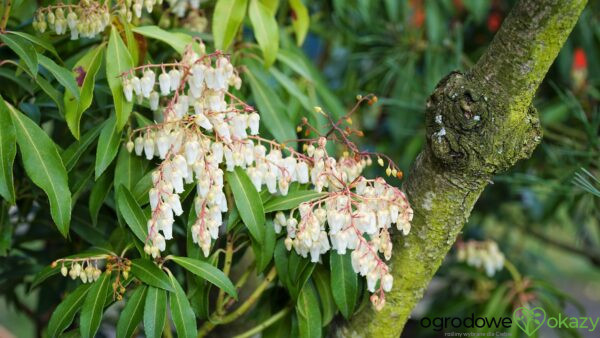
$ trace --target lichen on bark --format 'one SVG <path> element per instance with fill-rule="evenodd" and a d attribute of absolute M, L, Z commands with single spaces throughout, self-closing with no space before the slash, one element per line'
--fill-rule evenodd
<path fill-rule="evenodd" d="M 337 330 L 337 336 L 350 337 L 398 337 L 417 302 L 421 299 L 428 284 L 465 224 L 476 201 L 494 174 L 507 170 L 521 159 L 528 158 L 541 140 L 542 135 L 538 115 L 531 103 L 536 91 L 581 14 L 587 0 L 520 0 L 514 7 L 485 53 L 473 68 L 464 73 L 454 72 L 442 79 L 426 103 L 426 145 L 413 164 L 404 187 L 415 213 L 412 230 L 408 237 L 395 236 L 394 251 L 390 264 L 394 278 L 394 287 L 386 296 L 387 304 L 380 313 L 371 309 L 364 309 Z"/>

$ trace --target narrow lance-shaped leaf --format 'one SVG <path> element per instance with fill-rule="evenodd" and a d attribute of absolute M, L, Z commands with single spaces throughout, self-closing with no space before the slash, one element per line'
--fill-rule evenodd
<path fill-rule="evenodd" d="M 267 202 L 264 207 L 266 213 L 277 211 L 287 210 L 292 209 L 298 207 L 301 203 L 322 197 L 326 194 L 324 193 L 320 193 L 316 191 L 312 190 L 299 190 L 301 191 L 291 192 L 286 196 L 279 196 L 275 197 Z"/>
<path fill-rule="evenodd" d="M 91 190 L 88 205 L 91 218 L 94 225 L 96 224 L 99 211 L 101 207 L 109 193 L 112 187 L 112 171 L 105 171 L 96 181 L 94 185 Z"/>
<path fill-rule="evenodd" d="M 92 102 L 95 77 L 100 67 L 105 46 L 102 44 L 95 48 L 91 48 L 75 65 L 73 70 L 79 89 L 79 100 L 68 91 L 64 95 L 65 115 L 65 119 L 70 130 L 76 139 L 79 139 L 80 133 L 80 122 L 83 112 L 88 109 Z"/>
<path fill-rule="evenodd" d="M 127 188 L 123 186 L 117 188 L 117 202 L 119 210 L 131 230 L 142 243 L 146 243 L 148 235 L 146 217 L 143 211 Z"/>
<path fill-rule="evenodd" d="M 265 216 L 261 199 L 259 194 L 244 170 L 237 166 L 232 172 L 226 172 L 227 181 L 230 185 L 235 201 L 236 207 L 243 221 L 253 237 L 257 242 L 262 243 L 264 238 Z"/>
<path fill-rule="evenodd" d="M 302 290 L 299 295 L 296 305 L 296 312 L 298 319 L 298 324 L 301 338 L 317 338 L 322 336 L 321 326 L 322 320 L 318 296 L 312 283 L 308 283 Z"/>
<path fill-rule="evenodd" d="M 330 255 L 331 283 L 332 295 L 337 306 L 345 318 L 349 318 L 352 314 L 358 297 L 358 281 L 356 273 L 354 272 L 349 254 L 344 255 L 340 255 L 332 251 Z"/>
<path fill-rule="evenodd" d="M 137 156 L 128 152 L 125 145 L 122 145 L 117 157 L 115 169 L 114 184 L 115 189 L 117 189 L 122 185 L 131 191 L 134 186 L 145 173 L 146 166 L 148 162 Z"/>
<path fill-rule="evenodd" d="M 308 10 L 302 1 L 303 0 L 289 0 L 289 4 L 293 12 L 292 17 L 292 26 L 294 30 L 296 37 L 296 41 L 299 46 L 303 43 L 309 28 L 309 22 L 310 20 Z"/>
<path fill-rule="evenodd" d="M 171 314 L 176 330 L 178 337 L 192 338 L 196 337 L 197 331 L 196 320 L 194 312 L 184 291 L 173 275 L 169 273 L 171 284 L 174 290 L 170 295 L 170 306 Z"/>
<path fill-rule="evenodd" d="M 132 28 L 133 32 L 155 39 L 156 39 L 168 44 L 180 54 L 184 52 L 186 47 L 194 42 L 192 36 L 186 34 L 180 33 L 175 33 L 164 30 L 157 26 L 142 26 Z"/>
<path fill-rule="evenodd" d="M 258 75 L 262 73 L 261 66 L 257 61 L 248 59 L 244 61 L 249 71 L 245 72 L 245 76 L 249 83 L 252 90 L 253 97 L 260 111 L 262 123 L 275 138 L 280 142 L 287 142 L 296 139 L 296 135 L 294 127 L 289 119 L 285 116 L 285 107 L 274 91 L 270 88 L 268 84 L 264 83 Z"/>
<path fill-rule="evenodd" d="M 52 60 L 42 54 L 38 54 L 38 60 L 40 64 L 45 68 L 56 78 L 58 82 L 62 85 L 79 101 L 79 90 L 75 79 L 72 74 L 69 70 L 58 65 Z"/>
<path fill-rule="evenodd" d="M 163 270 L 162 270 L 151 261 L 147 259 L 140 259 L 142 258 L 132 260 L 131 269 L 131 273 L 137 278 L 146 284 L 158 288 L 165 289 L 169 291 L 173 291 L 170 281 L 168 277 Z"/>
<path fill-rule="evenodd" d="M 278 26 L 273 13 L 271 13 L 270 9 L 259 0 L 250 0 L 249 13 L 250 20 L 254 29 L 254 34 L 263 53 L 263 57 L 265 61 L 265 66 L 268 67 L 272 65 L 276 58 L 279 47 L 279 33 Z"/>
<path fill-rule="evenodd" d="M 144 306 L 148 287 L 144 286 L 139 286 L 133 293 L 127 302 L 127 303 L 120 314 L 117 326 L 116 338 L 131 338 L 137 326 L 143 318 Z"/>
<path fill-rule="evenodd" d="M 12 204 L 15 204 L 15 194 L 13 178 L 13 165 L 16 154 L 16 135 L 8 107 L 0 95 L 0 196 L 1 196 Z"/>
<path fill-rule="evenodd" d="M 121 74 L 129 70 L 133 67 L 133 63 L 132 58 L 128 50 L 120 36 L 116 26 L 112 26 L 110 37 L 108 42 L 106 62 L 106 75 L 113 98 L 116 115 L 116 125 L 118 132 L 123 128 L 128 119 L 133 107 L 133 103 L 127 101 L 124 97 Z M 97 177 L 100 175 L 96 172 Z"/>
<path fill-rule="evenodd" d="M 94 142 L 100 133 L 106 121 L 95 126 L 84 134 L 79 140 L 74 142 L 60 154 L 66 169 L 70 172 L 75 166 L 80 158 L 85 152 Z"/>
<path fill-rule="evenodd" d="M 60 57 L 57 52 L 53 45 L 50 42 L 43 38 L 23 32 L 17 31 L 7 31 L 6 33 L 10 34 L 17 35 L 28 40 L 34 44 L 35 44 L 51 52 L 56 58 L 60 59 Z"/>
<path fill-rule="evenodd" d="M 49 199 L 51 215 L 60 232 L 66 237 L 68 232 L 71 215 L 71 193 L 69 190 L 67 173 L 60 156 L 55 145 L 48 135 L 36 124 L 23 114 L 15 109 L 11 106 L 7 105 L 11 114 L 12 121 L 15 128 L 18 143 L 25 170 L 32 181 L 45 192 Z"/>
<path fill-rule="evenodd" d="M 92 284 L 83 284 L 78 287 L 63 300 L 55 309 L 49 321 L 48 326 L 47 333 L 49 337 L 58 337 L 72 322 L 75 315 L 79 310 L 83 304 L 87 294 Z"/>
<path fill-rule="evenodd" d="M 233 297 L 237 299 L 237 293 L 235 287 L 226 275 L 222 271 L 208 263 L 195 259 L 184 257 L 172 256 L 171 259 L 180 266 L 192 273 L 208 281 L 221 289 L 222 289 Z"/>
<path fill-rule="evenodd" d="M 247 0 L 218 0 L 215 6 L 212 22 L 212 30 L 216 49 L 222 50 L 226 50 L 233 40 L 242 22 L 246 12 Z"/>
<path fill-rule="evenodd" d="M 312 280 L 319 296 L 321 306 L 322 320 L 322 326 L 324 327 L 328 325 L 336 314 L 337 310 L 332 294 L 330 278 L 330 272 L 325 268 L 321 265 L 317 266 L 312 275 Z"/>
<path fill-rule="evenodd" d="M 0 34 L 0 40 L 6 44 L 26 65 L 28 70 L 34 78 L 37 76 L 38 62 L 37 53 L 34 47 L 29 41 L 22 37 L 17 35 L 9 34 Z"/>
<path fill-rule="evenodd" d="M 150 286 L 147 293 L 144 308 L 143 318 L 145 334 L 147 338 L 160 338 L 165 324 L 167 295 L 166 291 L 162 289 Z"/>
<path fill-rule="evenodd" d="M 83 338 L 94 337 L 100 325 L 106 300 L 111 289 L 111 276 L 104 272 L 92 285 L 87 294 L 81 311 L 80 324 L 80 333 Z"/>
<path fill-rule="evenodd" d="M 112 162 L 117 154 L 119 148 L 121 132 L 117 124 L 117 117 L 113 114 L 107 121 L 101 131 L 96 152 L 95 173 L 95 177 L 97 180 Z"/>

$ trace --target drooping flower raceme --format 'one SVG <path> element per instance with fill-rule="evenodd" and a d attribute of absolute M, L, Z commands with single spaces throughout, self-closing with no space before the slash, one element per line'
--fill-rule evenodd
<path fill-rule="evenodd" d="M 66 34 L 68 30 L 70 32 L 71 40 L 75 40 L 81 37 L 91 38 L 104 31 L 106 27 L 110 24 L 110 15 L 108 5 L 95 1 L 85 0 L 76 5 L 70 4 L 59 4 L 38 9 L 32 24 L 34 28 L 42 33 L 48 29 L 59 35 Z"/>
<path fill-rule="evenodd" d="M 496 242 L 490 240 L 484 241 L 480 241 L 468 240 L 470 241 L 457 243 L 457 257 L 460 262 L 465 262 L 470 266 L 480 269 L 484 269 L 487 275 L 491 277 L 498 271 L 499 271 L 503 268 L 505 259 L 504 254 L 500 251 Z"/>
<path fill-rule="evenodd" d="M 60 4 L 39 8 L 34 16 L 32 26 L 37 30 L 43 34 L 47 29 L 58 35 L 62 35 L 70 32 L 71 40 L 75 40 L 81 37 L 88 38 L 92 38 L 103 32 L 110 23 L 111 17 L 111 13 L 116 13 L 130 22 L 134 17 L 141 18 L 144 9 L 147 13 L 152 13 L 154 6 L 162 6 L 163 0 L 124 0 L 116 1 L 116 6 L 112 12 L 109 7 L 110 1 L 81 0 L 78 4 Z M 172 12 L 179 17 L 184 17 L 188 11 L 199 9 L 201 0 L 167 0 Z"/>
<path fill-rule="evenodd" d="M 228 92 L 230 85 L 240 89 L 241 78 L 226 56 L 219 52 L 211 54 L 197 53 L 188 48 L 180 62 L 138 67 L 123 75 L 123 90 L 127 101 L 145 102 L 152 110 L 161 112 L 162 121 L 135 131 L 127 145 L 128 150 L 148 159 L 159 158 L 162 162 L 152 174 L 152 187 L 149 194 L 152 215 L 148 223 L 148 238 L 144 250 L 156 258 L 166 247 L 166 241 L 173 237 L 174 217 L 183 213 L 179 196 L 188 184 L 195 183 L 196 193 L 194 204 L 196 219 L 191 229 L 193 241 L 199 245 L 205 255 L 209 256 L 211 242 L 218 237 L 220 228 L 223 223 L 222 214 L 228 211 L 228 202 L 224 190 L 224 171 L 233 171 L 235 167 L 243 167 L 257 190 L 267 189 L 270 194 L 287 195 L 292 183 L 309 184 L 319 193 L 315 199 L 304 202 L 290 212 L 288 216 L 281 212 L 275 215 L 274 224 L 277 234 L 286 229 L 285 247 L 315 262 L 319 261 L 321 255 L 332 249 L 342 255 L 351 250 L 353 269 L 367 278 L 368 289 L 375 294 L 370 298 L 378 309 L 384 305 L 384 292 L 391 289 L 393 280 L 386 262 L 392 254 L 392 243 L 389 229 L 394 222 L 405 235 L 409 232 L 412 211 L 403 193 L 380 178 L 369 180 L 361 176 L 363 168 L 371 162 L 370 154 L 355 152 L 337 159 L 327 154 L 326 145 L 331 140 L 324 136 L 305 141 L 302 152 L 270 140 L 262 138 L 259 134 L 260 116 L 249 106 Z"/>

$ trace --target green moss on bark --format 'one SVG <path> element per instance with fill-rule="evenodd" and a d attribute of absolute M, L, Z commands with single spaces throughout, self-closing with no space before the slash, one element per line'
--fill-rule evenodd
<path fill-rule="evenodd" d="M 404 187 L 415 213 L 411 234 L 405 237 L 395 233 L 394 253 L 390 263 L 394 277 L 394 287 L 386 296 L 387 304 L 380 313 L 367 308 L 354 316 L 348 324 L 337 331 L 339 337 L 399 337 L 412 309 L 422 297 L 427 286 L 467 220 L 474 205 L 484 188 L 495 174 L 509 168 L 520 159 L 527 158 L 539 143 L 542 135 L 536 110 L 531 105 L 535 92 L 575 24 L 587 0 L 521 0 L 514 7 L 486 52 L 474 67 L 466 73 L 452 73 L 442 80 L 427 102 L 426 117 L 426 130 L 427 144 L 413 165 Z"/>

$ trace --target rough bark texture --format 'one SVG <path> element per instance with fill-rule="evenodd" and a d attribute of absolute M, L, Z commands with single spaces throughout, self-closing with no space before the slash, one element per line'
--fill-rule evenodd
<path fill-rule="evenodd" d="M 340 337 L 398 337 L 413 308 L 422 297 L 427 286 L 467 220 L 475 203 L 493 175 L 509 168 L 521 159 L 528 158 L 541 139 L 541 130 L 537 113 L 531 102 L 539 85 L 574 26 L 587 0 L 521 0 L 515 6 L 485 53 L 473 68 L 464 74 L 455 72 L 442 79 L 426 104 L 426 130 L 427 144 L 413 165 L 404 187 L 415 213 L 412 231 L 407 237 L 396 236 L 394 253 L 391 262 L 394 279 L 394 289 L 386 296 L 387 304 L 382 311 L 377 313 L 370 308 L 354 316 L 349 324 L 338 331 Z"/>

